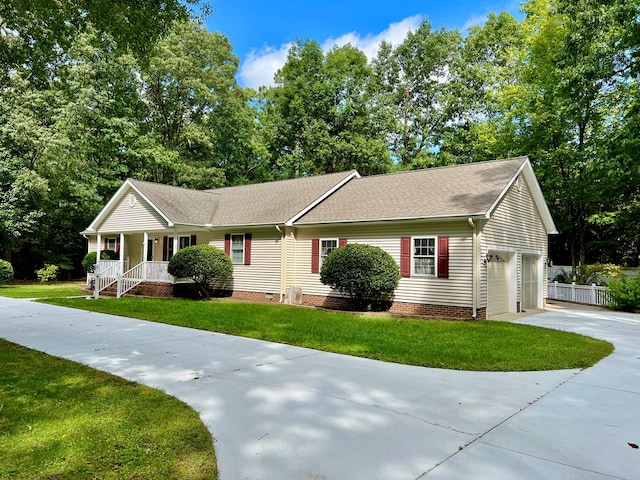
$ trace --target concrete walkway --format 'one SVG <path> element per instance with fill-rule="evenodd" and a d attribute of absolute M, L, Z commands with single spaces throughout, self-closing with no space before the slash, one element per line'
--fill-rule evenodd
<path fill-rule="evenodd" d="M 57 356 L 67 358 L 169 392 L 197 409 L 214 437 L 221 480 L 357 480 L 469 479 L 640 479 L 640 451 L 628 445 L 640 443 L 640 316 L 567 310 L 548 311 L 518 321 L 584 333 L 613 341 L 617 351 L 591 369 L 521 373 L 476 373 L 403 366 L 207 332 L 5 298 L 0 298 L 0 337 Z"/>

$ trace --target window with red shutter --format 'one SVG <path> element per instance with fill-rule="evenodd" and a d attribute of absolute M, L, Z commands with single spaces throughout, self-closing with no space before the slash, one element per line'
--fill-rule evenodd
<path fill-rule="evenodd" d="M 438 238 L 438 265 L 437 274 L 438 278 L 449 278 L 449 236 L 442 236 Z"/>
<path fill-rule="evenodd" d="M 230 256 L 231 254 L 231 235 L 229 234 L 225 234 L 224 247 L 224 251 L 227 256 Z"/>
<path fill-rule="evenodd" d="M 401 249 L 400 268 L 402 277 L 411 277 L 411 237 L 401 237 Z"/>
<path fill-rule="evenodd" d="M 311 273 L 319 273 L 320 265 L 320 239 L 315 237 L 312 241 L 311 267 Z"/>
<path fill-rule="evenodd" d="M 252 233 L 248 233 L 244 235 L 244 265 L 250 265 L 251 263 L 251 253 L 252 237 Z"/>

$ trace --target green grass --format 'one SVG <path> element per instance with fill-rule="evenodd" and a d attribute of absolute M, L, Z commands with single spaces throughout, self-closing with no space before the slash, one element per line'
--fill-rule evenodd
<path fill-rule="evenodd" d="M 288 306 L 226 301 L 197 301 L 177 299 L 156 299 L 127 297 L 118 300 L 50 299 L 45 302 L 66 306 L 254 338 L 391 362 L 440 368 L 481 371 L 521 371 L 584 368 L 592 365 L 612 352 L 614 347 L 607 342 L 576 334 L 537 327 L 503 322 L 486 321 L 474 322 L 428 320 L 359 315 Z"/>
<path fill-rule="evenodd" d="M 84 282 L 76 282 L 57 282 L 41 284 L 37 283 L 19 284 L 10 284 L 0 285 L 0 296 L 15 298 L 55 298 L 82 295 L 81 290 L 84 286 Z"/>
<path fill-rule="evenodd" d="M 143 479 L 217 479 L 217 469 L 211 436 L 195 412 L 182 402 L 159 391 L 100 372 L 81 365 L 18 346 L 0 339 L 0 462 L 0 479 Z"/>

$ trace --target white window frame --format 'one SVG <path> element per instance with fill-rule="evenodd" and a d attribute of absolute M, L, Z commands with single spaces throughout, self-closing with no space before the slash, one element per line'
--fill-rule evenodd
<path fill-rule="evenodd" d="M 438 241 L 436 236 L 416 236 L 412 237 L 411 252 L 411 258 L 412 262 L 411 266 L 412 276 L 429 277 L 437 277 Z M 433 273 L 424 273 L 416 271 L 418 266 L 416 260 L 424 257 L 426 259 L 433 258 Z M 430 248 L 430 245 L 417 247 L 415 242 L 419 240 L 429 240 L 433 241 L 433 255 L 419 255 L 415 252 L 417 248 Z"/>
<path fill-rule="evenodd" d="M 117 251 L 117 246 L 119 241 L 119 237 L 109 237 L 105 238 L 105 240 L 106 245 L 107 243 L 107 247 L 105 250 Z M 114 246 L 113 247 L 113 248 L 110 247 Z"/>
<path fill-rule="evenodd" d="M 244 265 L 245 249 L 245 233 L 241 234 L 230 234 L 230 257 L 233 264 Z M 234 249 L 234 237 L 241 237 L 241 249 Z"/>
<path fill-rule="evenodd" d="M 335 249 L 339 248 L 339 238 L 319 238 L 319 267 L 321 267 L 323 263 L 325 258 Z M 325 242 L 335 242 L 335 247 L 332 247 L 331 250 L 327 251 L 327 248 L 323 247 Z"/>
<path fill-rule="evenodd" d="M 188 235 L 184 236 L 179 236 L 178 239 L 178 250 L 191 246 L 191 235 Z M 183 240 L 186 239 L 186 245 L 183 245 Z"/>

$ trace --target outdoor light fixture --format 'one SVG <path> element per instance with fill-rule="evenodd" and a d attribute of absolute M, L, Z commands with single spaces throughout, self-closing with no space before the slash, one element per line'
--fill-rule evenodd
<path fill-rule="evenodd" d="M 505 258 L 497 254 L 495 254 L 487 253 L 483 259 L 482 261 L 484 265 L 485 265 L 490 262 L 506 262 Z"/>

